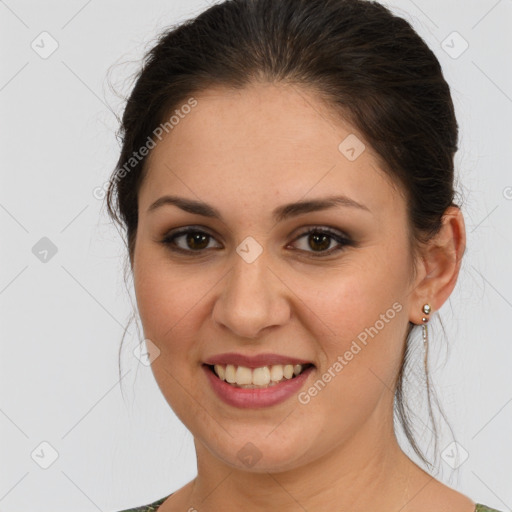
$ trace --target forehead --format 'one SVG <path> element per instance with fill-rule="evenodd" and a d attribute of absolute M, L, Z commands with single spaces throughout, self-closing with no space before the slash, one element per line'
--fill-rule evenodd
<path fill-rule="evenodd" d="M 396 200 L 400 194 L 388 177 L 379 167 L 378 158 L 359 132 L 344 120 L 310 90 L 289 85 L 254 84 L 242 89 L 213 88 L 194 95 L 197 105 L 176 117 L 174 125 L 151 152 L 146 163 L 147 173 L 139 194 L 140 210 L 146 209 L 161 193 L 180 193 L 191 198 L 207 198 L 221 207 L 227 201 L 247 206 L 253 201 L 259 204 L 264 200 L 269 208 L 284 202 L 336 193 L 344 194 L 375 209 L 399 207 Z"/>

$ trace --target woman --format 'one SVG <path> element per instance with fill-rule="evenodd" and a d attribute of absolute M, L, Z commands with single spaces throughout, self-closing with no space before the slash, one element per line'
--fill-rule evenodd
<path fill-rule="evenodd" d="M 479 512 L 493 510 L 446 486 L 414 463 L 400 448 L 393 427 L 394 404 L 415 451 L 422 455 L 407 427 L 408 420 L 402 400 L 402 386 L 410 341 L 420 325 L 427 363 L 428 323 L 455 288 L 465 244 L 464 219 L 454 200 L 453 158 L 457 149 L 458 129 L 449 89 L 436 58 L 408 23 L 378 4 L 361 0 L 232 0 L 213 6 L 193 20 L 164 34 L 148 55 L 127 104 L 122 121 L 123 148 L 107 194 L 110 215 L 124 227 L 137 301 L 153 373 L 166 400 L 194 437 L 199 475 L 176 492 L 138 510 L 159 512 L 236 510 L 267 511 L 324 510 L 427 512 Z"/>

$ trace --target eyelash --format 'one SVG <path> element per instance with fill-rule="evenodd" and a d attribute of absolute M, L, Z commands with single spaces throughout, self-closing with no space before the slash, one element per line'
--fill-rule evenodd
<path fill-rule="evenodd" d="M 315 234 L 321 234 L 327 236 L 339 244 L 341 245 L 336 248 L 332 248 L 326 251 L 319 251 L 316 253 L 313 251 L 303 251 L 311 254 L 312 257 L 317 258 L 326 257 L 343 250 L 347 246 L 354 246 L 355 244 L 351 239 L 329 229 L 315 226 L 297 236 L 293 241 L 294 242 L 308 235 Z M 213 236 L 206 232 L 196 228 L 189 227 L 170 233 L 160 242 L 174 252 L 194 256 L 201 256 L 206 249 L 195 250 L 188 250 L 177 247 L 174 243 L 176 239 L 189 234 L 201 234 L 211 238 L 215 238 Z"/>

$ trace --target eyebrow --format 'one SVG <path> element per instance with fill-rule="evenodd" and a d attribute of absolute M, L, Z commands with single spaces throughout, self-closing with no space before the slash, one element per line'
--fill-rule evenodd
<path fill-rule="evenodd" d="M 366 206 L 346 196 L 329 196 L 321 199 L 305 200 L 286 204 L 276 208 L 272 213 L 275 222 L 281 222 L 289 218 L 303 214 L 333 208 L 337 206 L 356 208 L 371 213 L 371 210 Z M 161 197 L 151 204 L 147 211 L 149 213 L 165 205 L 173 205 L 189 213 L 195 214 L 216 219 L 223 220 L 219 210 L 208 204 L 203 202 L 171 195 L 166 195 Z"/>

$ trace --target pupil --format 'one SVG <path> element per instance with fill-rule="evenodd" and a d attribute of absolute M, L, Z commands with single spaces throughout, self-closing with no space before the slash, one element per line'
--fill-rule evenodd
<path fill-rule="evenodd" d="M 330 241 L 328 236 L 324 234 L 314 234 L 310 235 L 310 240 L 314 240 L 313 244 L 319 243 L 319 240 L 323 239 L 323 243 L 321 243 L 320 249 L 326 249 L 329 247 Z M 316 249 L 315 248 L 310 242 L 310 246 L 312 249 Z"/>

